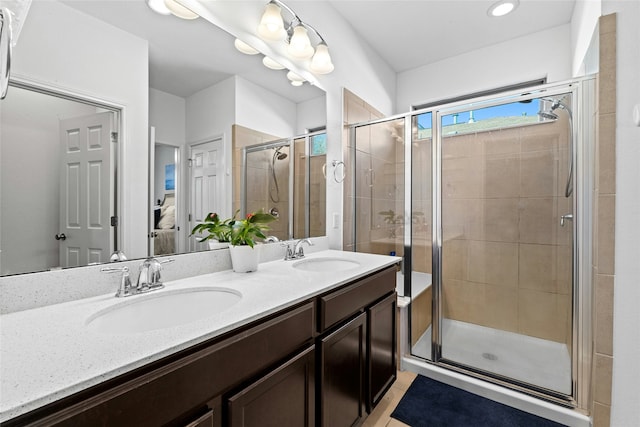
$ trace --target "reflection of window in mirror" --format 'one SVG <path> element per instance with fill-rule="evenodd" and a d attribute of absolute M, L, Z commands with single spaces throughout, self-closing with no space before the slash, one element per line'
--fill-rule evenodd
<path fill-rule="evenodd" d="M 117 150 L 116 136 L 119 128 L 119 110 L 66 94 L 58 94 L 48 89 L 13 82 L 7 96 L 0 104 L 0 182 L 1 209 L 0 238 L 0 275 L 14 274 L 77 266 L 109 261 L 110 254 L 117 248 L 117 227 L 111 225 L 111 217 L 115 216 L 115 194 Z"/>

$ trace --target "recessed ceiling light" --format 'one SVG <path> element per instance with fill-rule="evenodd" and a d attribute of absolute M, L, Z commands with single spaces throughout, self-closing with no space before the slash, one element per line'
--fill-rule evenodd
<path fill-rule="evenodd" d="M 512 12 L 517 8 L 519 4 L 519 0 L 502 0 L 492 5 L 489 9 L 487 13 L 489 16 L 498 17 L 506 15 Z"/>

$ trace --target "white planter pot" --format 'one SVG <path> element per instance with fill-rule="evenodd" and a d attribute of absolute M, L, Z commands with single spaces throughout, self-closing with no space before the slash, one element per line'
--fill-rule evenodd
<path fill-rule="evenodd" d="M 255 245 L 253 249 L 249 245 L 237 246 L 229 245 L 232 263 L 233 271 L 241 273 L 257 271 L 259 259 L 259 245 Z"/>
<path fill-rule="evenodd" d="M 229 243 L 227 242 L 220 242 L 214 239 L 211 239 L 207 241 L 209 246 L 209 249 L 212 250 L 220 249 L 224 249 L 229 247 Z"/>

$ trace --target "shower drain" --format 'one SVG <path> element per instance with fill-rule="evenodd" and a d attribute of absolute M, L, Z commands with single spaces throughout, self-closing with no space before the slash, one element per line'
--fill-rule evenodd
<path fill-rule="evenodd" d="M 494 361 L 498 359 L 498 357 L 494 354 L 484 352 L 486 353 L 482 353 L 482 357 L 488 360 Z"/>

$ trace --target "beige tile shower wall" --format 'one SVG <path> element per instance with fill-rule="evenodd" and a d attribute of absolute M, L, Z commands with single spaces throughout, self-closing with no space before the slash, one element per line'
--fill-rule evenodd
<path fill-rule="evenodd" d="M 445 137 L 443 141 L 442 187 L 444 315 L 449 318 L 560 342 L 567 342 L 571 310 L 571 238 L 570 227 L 559 227 L 559 215 L 571 212 L 571 200 L 563 196 L 568 170 L 567 160 L 568 130 L 567 118 L 563 117 L 555 122 L 456 136 Z"/>
<path fill-rule="evenodd" d="M 594 280 L 594 352 L 592 390 L 592 411 L 594 427 L 606 427 L 610 425 L 613 352 L 613 306 L 614 284 L 614 238 L 616 183 L 615 184 L 616 119 L 616 14 L 601 17 L 599 23 L 599 74 L 597 79 L 598 105 L 596 115 L 597 120 L 595 199 L 594 250 L 593 266 Z"/>
<path fill-rule="evenodd" d="M 355 173 L 361 178 L 371 167 L 363 169 L 363 165 L 371 163 L 371 127 L 364 128 L 358 132 L 357 141 L 350 141 L 348 126 L 350 124 L 360 123 L 383 118 L 384 115 L 368 104 L 362 99 L 347 89 L 343 89 L 343 123 L 344 127 L 343 136 L 343 159 L 347 166 L 346 175 L 343 186 L 344 190 L 343 229 L 343 250 L 354 250 L 354 241 L 353 237 L 354 223 L 358 223 L 358 230 L 365 231 L 359 235 L 358 250 L 362 252 L 370 252 L 374 250 L 372 246 L 370 233 L 372 221 L 371 197 L 361 197 L 360 195 L 369 193 L 368 189 L 359 189 L 354 192 L 353 187 Z M 396 244 L 385 244 L 374 249 L 378 252 L 387 254 Z M 356 146 L 356 155 L 363 158 L 354 159 L 351 152 Z M 354 167 L 357 163 L 359 169 L 354 173 Z"/>
<path fill-rule="evenodd" d="M 273 204 L 269 202 L 269 164 L 272 152 L 266 151 L 261 153 L 254 153 L 252 161 L 247 170 L 248 176 L 247 211 L 253 211 L 260 209 L 268 210 Z M 281 138 L 238 125 L 232 125 L 233 166 L 233 211 L 240 209 L 242 193 L 241 185 L 242 181 L 242 151 L 243 147 L 270 142 Z M 277 205 L 281 215 L 279 220 L 271 224 L 271 233 L 279 236 L 285 237 L 287 224 L 288 206 L 284 197 L 284 201 Z M 288 192 L 288 173 L 283 173 L 278 177 L 282 195 Z"/>

